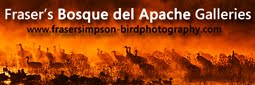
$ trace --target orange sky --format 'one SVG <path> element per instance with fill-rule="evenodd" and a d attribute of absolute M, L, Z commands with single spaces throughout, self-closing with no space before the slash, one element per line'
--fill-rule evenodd
<path fill-rule="evenodd" d="M 159 21 L 154 24 L 149 24 L 148 22 L 136 21 L 123 21 L 117 22 L 112 20 L 95 22 L 92 24 L 86 24 L 84 25 L 102 26 L 106 26 L 110 24 L 114 26 L 118 27 L 122 24 L 138 25 L 156 25 L 167 26 L 172 25 L 176 26 L 183 25 L 188 25 L 190 24 L 198 26 L 221 26 L 223 29 L 223 33 L 220 35 L 206 34 L 202 34 L 197 36 L 193 35 L 189 35 L 159 36 L 150 35 L 140 36 L 126 36 L 122 34 L 117 34 L 112 36 L 98 35 L 94 36 L 76 35 L 63 35 L 59 34 L 39 35 L 32 35 L 26 32 L 26 26 L 50 26 L 54 24 L 63 26 L 78 25 L 86 23 L 82 21 L 59 21 L 55 20 L 49 21 L 50 20 L 30 21 L 20 21 L 4 20 L 4 16 L 3 12 L 5 8 L 9 8 L 21 10 L 41 10 L 47 8 L 56 11 L 56 8 L 63 7 L 70 10 L 107 10 L 110 12 L 120 7 L 124 9 L 133 7 L 138 9 L 142 8 L 146 8 L 152 10 L 171 10 L 175 7 L 182 10 L 188 10 L 192 12 L 196 9 L 202 7 L 209 10 L 216 7 L 227 10 L 232 10 L 236 7 L 241 10 L 248 10 L 252 11 L 252 19 L 254 15 L 254 0 L 248 0 L 244 2 L 240 0 L 228 0 L 224 1 L 220 0 L 208 1 L 195 0 L 191 2 L 164 0 L 153 1 L 147 0 L 130 0 L 126 1 L 114 0 L 104 1 L 106 0 L 92 1 L 85 1 L 78 0 L 74 1 L 64 0 L 59 1 L 41 0 L 36 1 L 32 0 L 28 0 L 20 2 L 13 0 L 8 0 L 0 2 L 0 9 L 2 10 L 0 22 L 0 50 L 5 51 L 11 52 L 13 50 L 17 50 L 16 44 L 20 43 L 24 44 L 25 49 L 33 50 L 33 49 L 38 47 L 38 45 L 42 45 L 42 49 L 46 50 L 46 47 L 53 47 L 53 45 L 60 46 L 68 51 L 73 51 L 87 54 L 92 56 L 96 54 L 96 49 L 99 48 L 105 51 L 109 52 L 113 50 L 124 52 L 123 46 L 127 45 L 139 50 L 144 53 L 149 52 L 156 50 L 162 51 L 166 48 L 174 48 L 181 51 L 200 52 L 207 52 L 212 54 L 227 53 L 231 54 L 232 49 L 240 53 L 252 55 L 255 46 L 255 42 L 254 38 L 255 34 L 254 24 L 254 20 L 248 21 L 199 21 L 193 20 L 185 22 L 181 21 Z"/>

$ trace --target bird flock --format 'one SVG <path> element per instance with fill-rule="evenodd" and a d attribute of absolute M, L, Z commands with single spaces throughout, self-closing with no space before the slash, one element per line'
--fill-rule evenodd
<path fill-rule="evenodd" d="M 255 63 L 252 57 L 248 57 L 234 52 L 228 56 L 225 54 L 221 54 L 216 58 L 208 54 L 202 53 L 197 53 L 193 58 L 191 55 L 187 56 L 180 54 L 173 49 L 168 51 L 167 49 L 163 52 L 157 50 L 151 53 L 145 53 L 143 54 L 139 51 L 135 49 L 133 50 L 128 46 L 124 46 L 125 54 L 122 54 L 115 50 L 108 53 L 100 49 L 96 49 L 97 53 L 96 55 L 101 60 L 92 64 L 91 58 L 93 58 L 81 53 L 70 52 L 69 54 L 65 49 L 57 49 L 56 45 L 52 48 L 52 52 L 48 47 L 45 52 L 42 50 L 40 45 L 37 49 L 34 57 L 30 51 L 23 48 L 22 44 L 18 44 L 19 50 L 17 54 L 18 58 L 11 60 L 4 60 L 8 62 L 0 65 L 3 69 L 0 72 L 0 83 L 3 84 L 51 84 L 56 85 L 63 84 L 68 85 L 85 84 L 112 84 L 116 85 L 131 84 L 141 84 L 152 85 L 156 84 L 165 85 L 180 84 L 195 83 L 206 84 L 212 82 L 222 83 L 237 84 L 252 84 L 255 79 Z M 0 62 L 4 62 L 3 60 Z"/>

